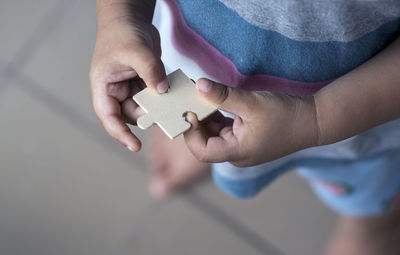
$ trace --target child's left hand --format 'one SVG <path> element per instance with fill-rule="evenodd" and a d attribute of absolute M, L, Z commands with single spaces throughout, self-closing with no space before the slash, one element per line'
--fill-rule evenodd
<path fill-rule="evenodd" d="M 194 114 L 189 113 L 186 120 L 192 124 L 191 129 L 184 134 L 186 144 L 199 161 L 210 162 L 221 162 L 228 161 L 236 166 L 242 167 L 264 163 L 305 148 L 318 145 L 318 126 L 313 98 L 303 99 L 278 93 L 266 92 L 254 92 L 231 88 L 205 79 L 200 79 L 196 84 L 199 93 L 209 101 L 217 105 L 219 109 L 236 115 L 232 126 L 224 127 L 222 121 L 218 135 L 211 135 L 203 122 L 198 122 Z"/>

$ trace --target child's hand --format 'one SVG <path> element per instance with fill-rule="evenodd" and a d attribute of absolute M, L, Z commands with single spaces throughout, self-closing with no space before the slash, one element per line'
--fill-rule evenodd
<path fill-rule="evenodd" d="M 189 113 L 186 118 L 192 125 L 191 129 L 185 133 L 185 139 L 188 147 L 199 160 L 209 162 L 219 162 L 228 161 L 237 166 L 241 167 L 254 165 L 270 161 L 302 149 L 316 145 L 318 141 L 318 125 L 316 119 L 315 108 L 313 99 L 302 99 L 276 93 L 266 92 L 248 92 L 243 90 L 235 89 L 205 79 L 201 79 L 196 83 L 199 93 L 209 101 L 217 105 L 219 109 L 232 113 L 236 115 L 232 126 L 224 127 L 222 122 L 221 129 L 217 135 L 210 135 L 205 124 L 198 122 L 194 114 Z"/>
<path fill-rule="evenodd" d="M 166 92 L 168 88 L 164 67 L 160 59 L 161 54 L 159 34 L 155 27 L 150 24 L 137 22 L 133 22 L 125 17 L 119 17 L 103 24 L 99 24 L 96 42 L 90 71 L 91 89 L 95 111 L 102 124 L 109 134 L 129 149 L 133 151 L 139 151 L 141 144 L 137 137 L 131 132 L 126 123 L 135 124 L 138 116 L 142 113 L 141 110 L 133 100 L 132 96 L 147 85 L 161 93 Z"/>

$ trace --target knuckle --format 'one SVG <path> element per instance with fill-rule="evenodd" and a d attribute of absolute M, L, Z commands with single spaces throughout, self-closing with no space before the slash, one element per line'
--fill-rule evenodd
<path fill-rule="evenodd" d="M 206 159 L 206 157 L 202 155 L 198 155 L 197 157 L 198 161 L 202 162 L 203 163 L 208 163 L 209 161 L 207 157 Z"/>
<path fill-rule="evenodd" d="M 106 86 L 106 92 L 108 95 L 112 95 L 115 94 L 116 90 L 118 90 L 118 85 L 115 83 L 108 83 Z"/>
<path fill-rule="evenodd" d="M 138 50 L 137 47 L 133 52 L 129 54 L 131 60 L 131 64 L 132 68 L 136 70 L 141 78 L 147 83 L 152 83 L 149 85 L 154 85 L 163 77 L 164 71 L 163 65 L 160 58 L 156 56 L 155 52 L 147 47 L 142 47 L 142 50 Z M 145 84 L 148 85 L 150 84 Z"/>
<path fill-rule="evenodd" d="M 93 109 L 97 117 L 100 121 L 101 122 L 102 122 L 101 113 L 99 109 L 96 105 L 97 104 L 93 102 L 92 106 L 93 104 Z"/>
<path fill-rule="evenodd" d="M 131 113 L 133 120 L 135 120 L 135 121 L 141 116 L 145 114 L 145 112 L 139 107 L 135 107 L 135 108 Z M 128 112 L 128 111 L 129 110 L 125 111 Z"/>
<path fill-rule="evenodd" d="M 114 128 L 112 127 L 108 129 L 108 132 L 112 138 L 113 137 L 116 140 L 123 144 L 124 144 L 124 139 L 123 139 L 125 131 L 126 132 L 128 131 L 124 130 L 119 130 L 118 128 Z"/>
<path fill-rule="evenodd" d="M 119 137 L 114 131 L 110 130 L 108 132 L 111 137 L 118 141 L 119 141 Z"/>
<path fill-rule="evenodd" d="M 203 150 L 202 150 L 198 152 L 196 156 L 197 159 L 201 162 L 206 163 L 210 162 L 210 159 L 206 152 Z"/>
<path fill-rule="evenodd" d="M 100 122 L 103 118 L 102 117 L 102 111 L 101 102 L 100 104 L 99 100 L 94 99 L 93 101 L 92 99 L 92 104 L 94 111 L 96 115 L 99 118 Z"/>
<path fill-rule="evenodd" d="M 152 36 L 158 39 L 159 37 L 160 39 L 160 34 L 157 28 L 152 24 L 151 25 L 151 32 Z"/>
<path fill-rule="evenodd" d="M 220 103 L 220 104 L 224 103 L 231 93 L 232 89 L 232 88 L 225 86 L 221 86 L 221 88 L 218 93 L 219 93 L 218 96 Z"/>
<path fill-rule="evenodd" d="M 160 60 L 158 60 L 158 59 L 154 57 L 146 60 L 145 70 L 152 78 L 153 74 L 159 74 L 160 68 Z"/>
<path fill-rule="evenodd" d="M 106 130 L 110 136 L 111 136 L 115 139 L 118 140 L 119 136 L 117 131 L 116 130 L 116 129 L 109 125 L 104 121 L 103 120 L 103 125 Z"/>

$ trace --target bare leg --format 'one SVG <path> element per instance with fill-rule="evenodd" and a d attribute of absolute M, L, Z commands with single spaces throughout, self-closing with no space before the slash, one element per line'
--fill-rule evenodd
<path fill-rule="evenodd" d="M 191 153 L 187 148 L 182 137 L 175 138 L 174 140 L 170 140 L 158 127 L 154 127 L 151 131 L 149 156 L 150 176 L 150 182 L 149 186 L 151 194 L 157 197 L 163 197 L 191 183 L 200 177 L 209 174 L 210 170 L 210 164 L 199 162 Z"/>
<path fill-rule="evenodd" d="M 396 255 L 400 254 L 400 210 L 398 210 L 381 216 L 361 219 L 342 216 L 340 218 L 333 236 L 324 255 Z"/>

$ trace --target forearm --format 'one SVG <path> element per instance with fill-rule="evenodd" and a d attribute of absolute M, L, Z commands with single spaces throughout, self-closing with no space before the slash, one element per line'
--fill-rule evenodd
<path fill-rule="evenodd" d="M 96 3 L 97 18 L 98 24 L 98 29 L 116 20 L 123 19 L 133 23 L 146 23 L 150 24 L 152 21 L 155 5 L 156 0 L 97 0 Z"/>
<path fill-rule="evenodd" d="M 398 39 L 388 47 L 369 61 L 320 90 L 314 96 L 317 120 L 319 131 L 318 145 L 330 144 L 353 136 L 373 127 L 400 117 L 400 39 Z"/>

